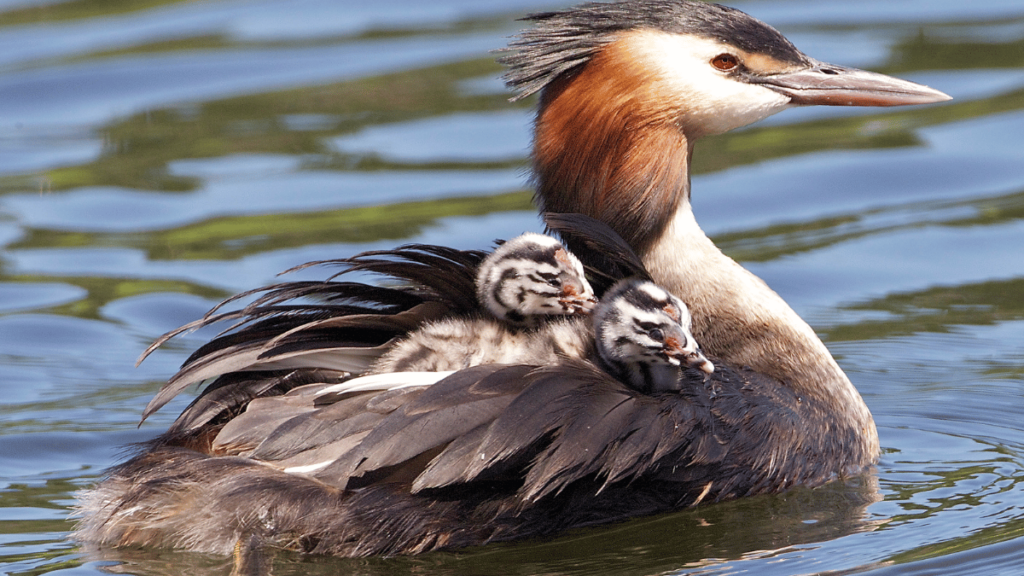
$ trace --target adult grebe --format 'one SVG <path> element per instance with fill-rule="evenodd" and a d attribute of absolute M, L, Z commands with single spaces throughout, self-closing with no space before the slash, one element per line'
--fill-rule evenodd
<path fill-rule="evenodd" d="M 734 9 L 683 0 L 643 0 L 583 6 L 534 16 L 537 26 L 512 43 L 508 79 L 523 94 L 542 92 L 533 150 L 538 202 L 546 211 L 581 212 L 608 224 L 635 248 L 655 279 L 691 306 L 695 337 L 717 362 L 714 375 L 672 392 L 641 393 L 591 366 L 571 361 L 543 367 L 488 365 L 462 370 L 429 387 L 402 385 L 354 397 L 344 389 L 312 399 L 289 393 L 308 383 L 320 391 L 382 352 L 378 346 L 426 320 L 465 310 L 466 293 L 473 300 L 472 276 L 452 272 L 479 264 L 478 254 L 420 252 L 429 267 L 403 269 L 412 280 L 433 276 L 436 289 L 425 292 L 357 288 L 339 283 L 278 286 L 255 306 L 227 315 L 253 323 L 200 349 L 146 410 L 155 409 L 189 382 L 219 375 L 170 430 L 84 495 L 78 539 L 103 545 L 163 545 L 228 554 L 238 543 L 265 543 L 316 553 L 351 555 L 411 553 L 525 537 L 718 500 L 816 485 L 871 464 L 880 450 L 873 420 L 859 395 L 811 329 L 769 287 L 721 253 L 698 228 L 689 205 L 689 162 L 694 140 L 756 121 L 792 105 L 900 105 L 942 101 L 945 94 L 909 82 L 817 62 L 798 51 L 777 31 Z M 248 404 L 254 414 L 293 413 L 295 425 L 262 427 L 258 421 L 245 426 L 242 435 L 258 447 L 213 445 Z M 335 293 L 345 302 L 317 305 L 281 304 L 290 297 Z M 320 459 L 274 465 L 298 443 Z M 568 236 L 569 247 L 586 261 L 589 239 Z"/>

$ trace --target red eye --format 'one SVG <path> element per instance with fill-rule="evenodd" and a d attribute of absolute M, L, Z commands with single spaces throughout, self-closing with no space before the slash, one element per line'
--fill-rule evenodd
<path fill-rule="evenodd" d="M 723 71 L 729 71 L 734 69 L 739 66 L 739 62 L 735 55 L 724 53 L 713 58 L 711 64 L 717 69 Z"/>

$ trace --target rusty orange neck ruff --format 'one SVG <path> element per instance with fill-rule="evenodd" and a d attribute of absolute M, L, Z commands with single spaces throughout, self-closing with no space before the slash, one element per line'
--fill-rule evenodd
<path fill-rule="evenodd" d="M 553 212 L 580 212 L 609 224 L 642 256 L 666 229 L 681 202 L 689 197 L 689 163 L 692 147 L 685 133 L 675 122 L 676 113 L 669 106 L 672 100 L 659 95 L 655 74 L 631 62 L 628 53 L 613 44 L 594 57 L 579 71 L 556 80 L 543 92 L 535 128 L 534 163 L 538 202 L 542 210 Z"/>

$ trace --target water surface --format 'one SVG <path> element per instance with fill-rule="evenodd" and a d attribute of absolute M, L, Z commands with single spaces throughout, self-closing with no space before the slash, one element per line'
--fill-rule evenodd
<path fill-rule="evenodd" d="M 183 396 L 137 428 L 140 412 L 160 384 L 209 333 L 181 337 L 135 369 L 134 359 L 157 336 L 202 314 L 223 297 L 275 280 L 277 273 L 298 263 L 419 241 L 476 249 L 540 226 L 525 182 L 532 100 L 510 104 L 489 50 L 503 46 L 523 13 L 565 5 L 542 0 L 212 1 L 139 0 L 130 2 L 0 0 L 0 486 L 0 571 L 13 574 L 228 574 L 226 558 L 139 549 L 90 556 L 66 541 L 73 491 L 92 484 L 127 444 L 159 434 L 189 399 Z M 820 488 L 711 506 L 533 541 L 410 558 L 351 561 L 281 553 L 273 558 L 273 574 L 808 574 L 1016 574 L 1024 563 L 1024 140 L 1024 10 L 1019 1 L 748 1 L 736 5 L 769 22 L 815 58 L 900 75 L 954 95 L 952 103 L 915 109 L 794 109 L 747 129 L 701 142 L 695 158 L 694 203 L 701 224 L 724 250 L 767 281 L 816 329 L 860 390 L 878 422 L 884 453 L 874 474 Z"/>

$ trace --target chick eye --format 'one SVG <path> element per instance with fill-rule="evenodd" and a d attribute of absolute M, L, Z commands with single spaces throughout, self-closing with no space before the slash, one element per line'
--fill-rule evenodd
<path fill-rule="evenodd" d="M 648 332 L 649 337 L 658 342 L 663 342 L 665 337 L 663 331 L 660 329 L 655 328 Z"/>
<path fill-rule="evenodd" d="M 730 71 L 739 66 L 739 61 L 736 56 L 726 53 L 715 56 L 711 61 L 712 66 L 721 71 Z"/>
<path fill-rule="evenodd" d="M 562 283 L 560 279 L 556 274 L 545 273 L 541 273 L 538 275 L 543 282 L 550 286 L 557 288 L 561 287 Z"/>

